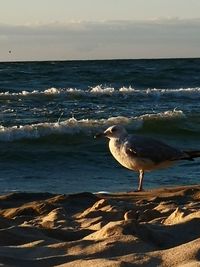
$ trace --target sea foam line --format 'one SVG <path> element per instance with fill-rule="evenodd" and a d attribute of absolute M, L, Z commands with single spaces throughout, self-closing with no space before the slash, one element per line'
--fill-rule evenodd
<path fill-rule="evenodd" d="M 140 116 L 134 117 L 122 117 L 124 116 L 111 117 L 107 119 L 85 119 L 79 120 L 72 118 L 59 122 L 53 122 L 51 123 L 47 122 L 27 125 L 23 125 L 8 127 L 1 125 L 0 128 L 0 141 L 11 141 L 23 139 L 36 139 L 54 134 L 60 135 L 64 134 L 68 134 L 72 135 L 76 134 L 81 133 L 88 135 L 94 134 L 96 131 L 101 130 L 111 125 L 116 124 L 130 125 L 132 129 L 136 129 L 142 128 L 144 120 L 170 120 L 177 119 L 185 117 L 184 113 L 180 110 L 173 110 L 159 113 L 151 114 L 145 114 Z"/>
<path fill-rule="evenodd" d="M 86 89 L 88 90 L 83 90 L 75 88 L 56 88 L 52 87 L 43 91 L 35 90 L 31 91 L 31 92 L 24 90 L 20 92 L 8 92 L 10 91 L 0 93 L 0 98 L 12 98 L 38 96 L 53 96 L 51 97 L 62 95 L 83 96 L 89 97 L 100 96 L 111 95 L 113 96 L 124 95 L 153 96 L 159 97 L 167 95 L 171 95 L 175 97 L 182 97 L 195 98 L 200 97 L 200 88 L 198 87 L 194 88 L 164 89 L 149 88 L 140 90 L 132 87 L 131 86 L 127 87 L 124 86 L 118 89 L 111 87 L 106 87 L 101 85 L 97 85 L 97 86 Z"/>

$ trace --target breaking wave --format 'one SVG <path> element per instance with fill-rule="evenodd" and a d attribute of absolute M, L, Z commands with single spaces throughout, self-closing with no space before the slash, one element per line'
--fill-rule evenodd
<path fill-rule="evenodd" d="M 136 96 L 151 96 L 155 97 L 172 96 L 177 98 L 182 97 L 193 99 L 200 98 L 200 87 L 192 88 L 166 89 L 162 89 L 150 88 L 141 90 L 131 87 L 122 87 L 118 89 L 111 87 L 106 87 L 101 85 L 97 85 L 97 86 L 84 90 L 73 88 L 55 88 L 53 87 L 42 91 L 38 90 L 28 91 L 24 90 L 19 92 L 11 92 L 9 91 L 0 93 L 0 99 L 11 99 L 20 97 L 21 98 L 40 96 L 49 97 L 49 96 L 53 97 L 60 96 L 86 97 L 103 96 L 111 95 L 112 96 L 120 96 L 118 95 L 127 96 L 131 95 Z"/>
<path fill-rule="evenodd" d="M 53 135 L 78 135 L 76 134 L 91 135 L 97 131 L 102 130 L 111 125 L 116 124 L 122 124 L 131 129 L 136 131 L 140 130 L 151 131 L 153 128 L 158 130 L 160 126 L 162 131 L 162 125 L 165 121 L 165 129 L 169 128 L 169 123 L 173 123 L 173 127 L 178 127 L 177 120 L 184 121 L 187 119 L 184 113 L 180 110 L 173 110 L 159 113 L 145 114 L 140 116 L 132 117 L 126 117 L 120 116 L 107 118 L 97 119 L 84 119 L 78 120 L 75 118 L 70 118 L 64 121 L 52 122 L 51 123 L 47 122 L 34 124 L 20 125 L 9 127 L 0 126 L 0 141 L 4 142 L 5 141 L 7 142 L 24 139 L 37 139 L 47 137 Z M 169 122 L 166 125 L 166 121 Z"/>

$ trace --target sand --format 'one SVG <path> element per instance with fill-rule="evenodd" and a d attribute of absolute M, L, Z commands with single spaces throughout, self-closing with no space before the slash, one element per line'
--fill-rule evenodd
<path fill-rule="evenodd" d="M 43 266 L 84 266 L 88 267 L 130 266 L 180 266 L 189 267 L 200 266 L 200 185 L 183 187 L 162 188 L 144 192 L 139 192 L 108 194 L 100 194 L 84 193 L 69 195 L 57 195 L 46 193 L 14 193 L 0 196 L 0 266 Z"/>

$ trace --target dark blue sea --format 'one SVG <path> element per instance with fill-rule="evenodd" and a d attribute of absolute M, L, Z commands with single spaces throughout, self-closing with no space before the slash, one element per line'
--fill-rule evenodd
<path fill-rule="evenodd" d="M 129 132 L 147 136 L 152 136 L 183 149 L 200 149 L 200 59 L 159 59 L 157 60 L 127 60 L 81 61 L 19 62 L 0 63 L 0 193 L 19 191 L 34 192 L 70 193 L 86 191 L 94 192 L 105 191 L 113 192 L 133 190 L 137 185 L 137 173 L 128 170 L 119 165 L 113 158 L 108 149 L 108 140 L 101 139 L 97 140 L 93 138 L 94 134 L 104 130 L 109 126 L 115 124 L 123 124 Z M 145 189 L 175 185 L 200 184 L 200 160 L 193 161 L 183 162 L 171 168 L 152 172 L 145 175 L 144 182 Z"/>

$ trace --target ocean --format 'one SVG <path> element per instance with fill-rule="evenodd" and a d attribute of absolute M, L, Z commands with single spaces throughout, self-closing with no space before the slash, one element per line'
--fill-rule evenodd
<path fill-rule="evenodd" d="M 122 167 L 112 157 L 108 148 L 108 140 L 102 139 L 94 139 L 95 134 L 104 130 L 109 126 L 115 124 L 123 124 L 129 132 L 157 138 L 182 149 L 200 149 L 200 59 L 142 59 L 140 60 L 104 60 L 82 61 L 15 62 L 0 62 L 0 193 L 17 192 L 15 191 L 32 192 L 72 193 L 86 191 L 93 192 L 106 191 L 110 192 L 129 191 L 137 188 L 137 178 L 138 174 Z M 146 189 L 166 186 L 196 184 L 200 183 L 200 160 L 191 161 L 185 161 L 170 168 L 146 173 L 144 179 L 144 185 Z"/>

